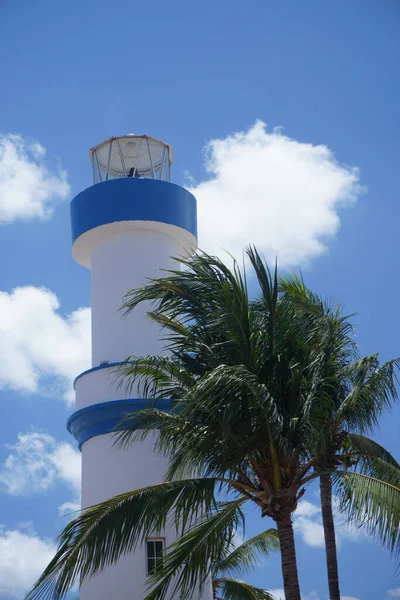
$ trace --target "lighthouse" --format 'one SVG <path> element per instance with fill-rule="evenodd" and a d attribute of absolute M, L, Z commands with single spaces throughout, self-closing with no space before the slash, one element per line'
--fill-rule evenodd
<path fill-rule="evenodd" d="M 167 469 L 168 459 L 154 451 L 154 437 L 148 436 L 144 442 L 135 441 L 128 451 L 115 447 L 114 428 L 126 414 L 141 410 L 148 405 L 135 388 L 128 392 L 116 379 L 115 369 L 131 355 L 144 356 L 164 353 L 158 326 L 146 317 L 146 305 L 141 305 L 125 318 L 121 309 L 124 295 L 131 289 L 141 287 L 148 278 L 161 277 L 164 269 L 177 268 L 173 258 L 193 252 L 197 243 L 196 199 L 186 189 L 170 182 L 170 170 L 173 160 L 171 146 L 151 136 L 131 134 L 110 138 L 90 150 L 94 184 L 77 195 L 71 203 L 72 253 L 77 263 L 91 270 L 91 311 L 92 367 L 77 376 L 75 382 L 76 410 L 68 419 L 68 428 L 78 442 L 82 455 L 82 507 L 86 508 L 121 493 L 161 482 Z M 166 547 L 176 539 L 173 527 L 147 539 L 130 554 L 124 556 L 115 564 L 82 584 L 80 591 L 80 600 L 144 600 L 149 575 Z"/>

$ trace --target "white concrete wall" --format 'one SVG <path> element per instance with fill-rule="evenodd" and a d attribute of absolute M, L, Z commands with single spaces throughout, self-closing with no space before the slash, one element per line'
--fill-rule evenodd
<path fill-rule="evenodd" d="M 131 397 L 138 397 L 130 393 L 126 390 L 126 386 L 121 381 L 116 372 L 116 367 L 110 367 L 92 371 L 84 375 L 77 380 L 75 385 L 76 401 L 76 410 L 78 410 L 96 404 L 119 399 L 127 399 Z"/>
<path fill-rule="evenodd" d="M 145 356 L 152 353 L 160 353 L 159 329 L 146 318 L 147 306 L 140 305 L 128 318 L 124 318 L 121 309 L 124 296 L 130 289 L 140 287 L 146 282 L 146 278 L 161 276 L 161 269 L 176 268 L 176 262 L 170 258 L 179 254 L 179 242 L 166 234 L 149 231 L 134 231 L 107 237 L 94 247 L 91 258 L 92 282 L 92 365 L 96 366 L 106 360 L 111 362 L 122 361 L 132 354 Z"/>
<path fill-rule="evenodd" d="M 129 450 L 123 451 L 115 448 L 113 434 L 108 434 L 91 438 L 83 446 L 82 484 L 82 506 L 86 507 L 121 493 L 163 481 L 168 462 L 165 457 L 156 454 L 153 449 L 154 441 L 150 435 L 143 443 L 137 443 Z M 136 551 L 122 558 L 115 566 L 108 568 L 102 573 L 84 583 L 81 588 L 80 596 L 82 600 L 144 600 L 147 577 L 146 570 L 146 556 L 145 547 L 138 547 Z M 175 538 L 174 530 L 170 528 L 159 535 L 165 538 L 167 545 L 173 542 Z"/>

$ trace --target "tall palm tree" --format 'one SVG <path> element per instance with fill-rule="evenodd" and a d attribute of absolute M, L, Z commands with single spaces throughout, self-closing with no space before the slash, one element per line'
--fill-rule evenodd
<path fill-rule="evenodd" d="M 332 503 L 332 484 L 336 482 L 336 491 L 341 498 L 341 506 L 351 509 L 353 519 L 357 517 L 358 523 L 374 523 L 374 528 L 381 528 L 383 542 L 386 536 L 393 550 L 399 538 L 400 506 L 396 490 L 391 486 L 399 483 L 400 466 L 384 448 L 366 436 L 378 422 L 383 410 L 397 398 L 396 373 L 400 364 L 400 360 L 396 358 L 380 366 L 378 355 L 368 356 L 360 359 L 353 339 L 348 335 L 351 330 L 351 326 L 339 307 L 335 307 L 307 289 L 302 280 L 296 277 L 291 277 L 281 281 L 281 288 L 295 303 L 298 309 L 309 316 L 320 336 L 320 357 L 318 361 L 319 379 L 315 393 L 321 399 L 310 408 L 310 421 L 314 433 L 309 437 L 310 451 L 315 458 L 315 469 L 320 472 L 320 495 L 325 542 L 330 600 L 340 600 L 338 565 Z M 386 506 L 386 513 L 383 517 L 383 506 Z"/>
<path fill-rule="evenodd" d="M 164 560 L 163 579 L 152 593 L 153 598 L 163 599 L 172 581 L 178 579 L 182 598 L 187 598 L 197 581 L 201 586 L 209 579 L 211 566 L 221 555 L 223 548 L 223 531 L 236 528 L 244 502 L 250 502 L 257 506 L 262 517 L 270 516 L 278 528 L 286 600 L 300 600 L 294 537 L 291 517 L 307 483 L 321 475 L 313 452 L 315 428 L 311 422 L 315 403 L 321 402 L 321 336 L 309 314 L 297 310 L 287 293 L 279 293 L 277 273 L 271 275 L 255 250 L 248 250 L 261 295 L 255 302 L 250 301 L 246 279 L 235 264 L 233 272 L 217 259 L 201 254 L 187 260 L 185 272 L 171 271 L 164 279 L 151 281 L 145 288 L 131 292 L 125 305 L 129 311 L 142 301 L 154 302 L 150 317 L 164 328 L 166 345 L 171 357 L 132 358 L 123 372 L 129 385 L 140 382 L 144 396 L 154 399 L 148 409 L 124 420 L 121 444 L 143 438 L 158 426 L 157 449 L 170 455 L 170 466 L 164 483 L 120 495 L 89 509 L 64 529 L 57 553 L 28 597 L 57 599 L 63 597 L 77 575 L 89 577 L 128 552 L 151 531 L 162 530 L 173 508 L 177 529 L 184 535 Z M 157 409 L 157 399 L 171 397 L 171 411 L 167 413 Z M 228 503 L 216 504 L 214 500 L 216 488 L 231 495 Z M 200 521 L 195 528 L 188 527 L 195 519 Z"/>

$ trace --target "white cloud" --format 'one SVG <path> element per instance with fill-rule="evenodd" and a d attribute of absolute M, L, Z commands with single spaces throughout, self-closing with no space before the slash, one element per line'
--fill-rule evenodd
<path fill-rule="evenodd" d="M 52 462 L 55 466 L 59 479 L 69 484 L 73 490 L 74 490 L 78 493 L 80 492 L 81 476 L 81 456 L 80 452 L 67 443 L 59 443 L 52 453 L 50 454 Z"/>
<path fill-rule="evenodd" d="M 274 600 L 285 600 L 285 597 L 284 590 L 281 588 L 277 589 L 270 589 L 266 590 L 276 599 Z"/>
<path fill-rule="evenodd" d="M 25 140 L 21 135 L 0 135 L 0 222 L 8 223 L 18 219 L 28 220 L 33 218 L 46 219 L 52 214 L 52 207 L 56 199 L 64 199 L 71 193 L 67 180 L 67 172 L 58 166 L 52 169 L 46 164 L 45 157 L 46 151 L 39 143 Z"/>
<path fill-rule="evenodd" d="M 295 531 L 299 532 L 305 544 L 309 546 L 318 547 L 324 547 L 324 534 L 323 527 L 321 523 L 313 520 L 312 518 L 304 517 L 299 517 L 295 519 L 294 524 Z"/>
<path fill-rule="evenodd" d="M 303 500 L 299 502 L 295 515 L 297 517 L 305 517 L 309 518 L 314 516 L 320 514 L 321 510 L 319 506 L 313 504 L 306 500 Z"/>
<path fill-rule="evenodd" d="M 307 545 L 315 547 L 324 547 L 324 533 L 321 521 L 321 511 L 320 507 L 305 500 L 299 502 L 298 507 L 294 515 L 294 528 L 301 536 L 303 540 Z"/>
<path fill-rule="evenodd" d="M 51 540 L 38 538 L 32 531 L 8 530 L 0 527 L 0 597 L 5 597 L 9 600 L 18 600 L 23 598 L 26 593 L 34 583 L 52 558 L 56 550 L 56 546 Z"/>
<path fill-rule="evenodd" d="M 281 588 L 277 589 L 273 589 L 267 590 L 272 596 L 274 596 L 275 600 L 285 600 L 285 597 L 284 590 Z M 306 595 L 301 595 L 302 600 L 322 600 L 316 591 L 313 591 Z M 357 598 L 345 596 L 341 596 L 341 600 L 360 600 Z"/>
<path fill-rule="evenodd" d="M 299 534 L 307 546 L 324 548 L 324 534 L 320 507 L 305 500 L 299 502 L 297 510 L 294 514 L 293 523 L 295 531 Z M 346 517 L 337 510 L 338 505 L 337 500 L 333 497 L 333 505 L 335 526 L 335 530 L 337 546 L 340 546 L 344 540 L 357 541 L 365 538 L 364 532 L 346 521 Z"/>
<path fill-rule="evenodd" d="M 279 589 L 273 589 L 267 590 L 275 599 L 276 600 L 285 600 L 285 594 L 283 589 L 281 588 L 277 588 Z M 321 600 L 320 597 L 316 591 L 311 591 L 308 595 L 301 594 L 301 599 L 304 600 Z M 346 600 L 346 597 L 342 597 L 341 600 Z M 353 599 L 349 599 L 347 600 L 351 600 Z M 356 600 L 358 599 L 354 599 L 352 600 Z"/>
<path fill-rule="evenodd" d="M 397 589 L 391 589 L 387 590 L 387 600 L 394 598 L 400 598 L 400 588 L 395 588 Z"/>
<path fill-rule="evenodd" d="M 2 357 L 0 364 L 0 388 L 8 388 L 20 392 L 50 394 L 63 397 L 69 402 L 73 402 L 72 382 L 75 376 L 90 366 L 90 308 L 80 308 L 65 317 L 59 313 L 60 304 L 56 295 L 47 289 L 30 286 L 16 288 L 10 293 L 0 291 L 0 353 Z"/>
<path fill-rule="evenodd" d="M 334 237 L 340 225 L 338 210 L 355 203 L 362 190 L 357 169 L 338 163 L 330 149 L 325 146 L 299 142 L 286 136 L 278 129 L 268 132 L 264 123 L 258 120 L 248 131 L 236 133 L 222 139 L 213 139 L 206 146 L 206 167 L 211 179 L 194 184 L 189 181 L 190 188 L 198 199 L 199 237 L 200 249 L 223 256 L 227 250 L 240 260 L 243 246 L 252 243 L 272 262 L 277 255 L 280 266 L 297 265 L 321 254 L 326 248 L 325 239 Z"/>
<path fill-rule="evenodd" d="M 80 493 L 81 467 L 81 460 L 80 453 L 69 444 L 57 442 L 52 436 L 38 432 L 20 433 L 16 444 L 9 447 L 10 452 L 0 469 L 0 485 L 7 493 L 17 496 L 43 492 L 53 487 L 58 483 L 63 482 L 72 490 L 74 497 L 78 498 Z M 62 512 L 66 512 L 68 508 L 75 507 L 75 503 L 70 502 L 63 505 Z"/>
<path fill-rule="evenodd" d="M 72 519 L 77 517 L 77 513 L 81 510 L 81 503 L 79 502 L 70 501 L 62 504 L 59 508 L 59 512 L 60 516 L 70 516 Z"/>

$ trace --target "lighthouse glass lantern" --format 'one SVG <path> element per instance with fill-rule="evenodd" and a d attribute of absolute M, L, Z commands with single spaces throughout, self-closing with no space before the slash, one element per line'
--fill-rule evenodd
<path fill-rule="evenodd" d="M 171 146 L 153 137 L 146 135 L 127 134 L 123 136 L 111 137 L 90 150 L 90 157 L 93 169 L 93 182 L 97 183 L 114 179 L 129 177 L 157 179 L 170 182 L 170 166 L 173 161 L 172 150 Z"/>

